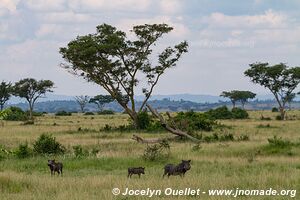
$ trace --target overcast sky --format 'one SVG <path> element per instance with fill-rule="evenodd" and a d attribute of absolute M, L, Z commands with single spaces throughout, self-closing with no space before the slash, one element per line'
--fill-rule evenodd
<path fill-rule="evenodd" d="M 77 36 L 95 32 L 95 26 L 104 23 L 109 23 L 127 32 L 134 25 L 149 23 L 166 23 L 176 28 L 160 42 L 162 46 L 173 45 L 183 40 L 188 40 L 190 46 L 187 54 L 183 56 L 176 68 L 170 70 L 163 76 L 153 94 L 178 94 L 183 93 L 219 95 L 223 90 L 251 90 L 260 94 L 265 94 L 269 92 L 262 87 L 253 85 L 242 73 L 248 68 L 248 64 L 258 61 L 273 63 L 285 62 L 290 66 L 300 66 L 300 1 L 296 0 L 159 0 L 0 0 L 0 80 L 10 81 L 14 82 L 27 77 L 33 77 L 37 79 L 49 79 L 55 82 L 55 94 L 78 95 L 84 94 L 93 95 L 104 92 L 99 86 L 88 83 L 81 79 L 74 77 L 58 66 L 63 61 L 58 51 L 60 47 L 66 46 L 68 42 Z"/>

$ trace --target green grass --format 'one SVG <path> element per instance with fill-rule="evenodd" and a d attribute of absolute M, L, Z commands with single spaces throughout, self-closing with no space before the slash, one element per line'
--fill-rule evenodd
<path fill-rule="evenodd" d="M 164 137 L 171 134 L 164 132 L 157 133 L 123 132 L 99 132 L 107 124 L 114 126 L 128 124 L 128 117 L 124 115 L 94 115 L 93 117 L 80 115 L 59 117 L 49 115 L 37 118 L 34 125 L 21 125 L 21 122 L 4 122 L 4 126 L 0 128 L 0 147 L 13 151 L 22 143 L 28 142 L 31 148 L 34 141 L 43 133 L 51 134 L 67 148 L 67 154 L 58 156 L 35 156 L 23 159 L 19 159 L 12 154 L 6 155 L 0 152 L 0 199 L 90 199 L 149 199 L 148 197 L 135 197 L 113 196 L 111 192 L 112 188 L 118 187 L 122 190 L 127 187 L 135 189 L 163 189 L 167 187 L 178 189 L 189 187 L 203 190 L 214 189 L 233 189 L 237 188 L 246 189 L 296 189 L 300 192 L 300 125 L 299 120 L 281 121 L 273 120 L 266 122 L 260 120 L 261 112 L 250 112 L 250 118 L 245 120 L 225 120 L 220 122 L 231 127 L 225 130 L 236 138 L 242 135 L 247 135 L 250 140 L 242 141 L 231 141 L 203 143 L 195 150 L 195 144 L 187 141 L 183 142 L 170 142 L 170 158 L 154 161 L 145 161 L 142 156 L 147 145 L 137 143 L 131 139 L 132 134 L 139 134 L 144 138 Z M 164 165 L 168 163 L 178 163 L 183 159 L 192 159 L 192 168 L 187 173 L 185 178 L 173 177 L 162 179 Z M 56 175 L 51 177 L 47 164 L 47 160 L 53 158 L 64 163 L 64 175 L 60 177 Z M 79 158 L 74 157 L 72 146 L 80 145 L 89 151 L 96 148 L 99 152 L 95 155 Z M 145 174 L 139 179 L 136 175 L 131 179 L 127 179 L 127 167 L 140 166 L 146 167 Z M 235 199 L 291 199 L 291 197 L 278 196 L 272 197 L 239 197 Z M 195 199 L 188 196 L 180 197 L 155 197 L 151 199 Z M 198 197 L 198 199 L 231 199 L 224 196 L 214 197 L 206 195 Z M 276 141 L 274 146 L 267 140 L 276 136 L 284 141 L 290 141 L 290 143 Z M 275 118 L 276 113 L 264 111 L 263 116 Z M 300 111 L 292 111 L 289 115 L 300 117 Z M 203 132 L 204 136 L 214 134 Z M 215 131 L 220 134 L 220 129 Z M 298 199 L 298 195 L 293 199 Z"/>

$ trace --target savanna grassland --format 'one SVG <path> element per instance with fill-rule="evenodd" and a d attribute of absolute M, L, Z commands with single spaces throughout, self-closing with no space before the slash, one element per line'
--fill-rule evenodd
<path fill-rule="evenodd" d="M 52 134 L 56 140 L 65 146 L 67 151 L 64 155 L 56 156 L 37 156 L 21 159 L 11 156 L 0 160 L 0 199 L 22 200 L 33 199 L 97 199 L 101 200 L 118 199 L 231 199 L 234 197 L 201 195 L 197 197 L 189 196 L 169 197 L 165 196 L 153 197 L 128 197 L 112 195 L 111 190 L 117 186 L 122 191 L 127 187 L 133 189 L 163 189 L 170 187 L 174 189 L 199 188 L 204 191 L 211 189 L 267 189 L 271 188 L 279 190 L 284 189 L 295 189 L 300 193 L 300 111 L 291 111 L 287 113 L 294 120 L 278 121 L 274 119 L 277 114 L 266 111 L 250 112 L 250 118 L 245 120 L 224 120 L 220 122 L 231 128 L 216 131 L 225 131 L 232 134 L 237 138 L 243 135 L 249 136 L 249 140 L 237 141 L 231 141 L 203 143 L 196 147 L 194 143 L 187 141 L 170 141 L 170 157 L 154 161 L 147 161 L 142 158 L 146 144 L 141 144 L 131 139 L 133 134 L 138 134 L 145 138 L 169 137 L 170 133 L 110 132 L 100 131 L 107 123 L 111 126 L 117 126 L 129 123 L 127 115 L 102 115 L 86 116 L 82 115 L 62 116 L 47 115 L 42 117 L 37 117 L 34 125 L 22 125 L 22 122 L 5 122 L 0 128 L 0 143 L 3 148 L 10 150 L 16 149 L 19 144 L 27 142 L 31 146 L 36 139 L 43 133 Z M 162 179 L 163 166 L 168 163 L 178 163 L 183 159 L 192 159 L 191 168 L 183 179 L 178 176 Z M 47 164 L 47 160 L 53 158 L 64 163 L 64 173 L 62 177 L 56 175 L 51 177 Z M 99 152 L 92 156 L 77 158 L 73 155 L 73 147 L 80 144 L 84 149 L 91 151 L 96 148 Z M 127 178 L 127 167 L 142 166 L 146 167 L 145 174 L 140 179 L 134 175 L 131 180 Z M 281 148 L 275 147 L 271 149 L 268 139 L 276 136 L 291 141 L 291 145 L 287 145 Z M 237 197 L 236 199 L 299 199 L 299 193 L 296 197 L 284 196 Z M 273 119 L 269 121 L 260 120 L 261 114 Z M 215 133 L 213 132 L 204 132 L 203 135 L 209 135 Z"/>

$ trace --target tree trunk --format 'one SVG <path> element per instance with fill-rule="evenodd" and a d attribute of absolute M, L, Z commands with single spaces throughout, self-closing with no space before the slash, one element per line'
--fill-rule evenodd
<path fill-rule="evenodd" d="M 33 107 L 32 103 L 29 103 L 29 119 L 32 120 L 33 120 Z"/>
<path fill-rule="evenodd" d="M 285 118 L 285 112 L 284 107 L 280 107 L 279 110 L 280 108 L 280 112 L 281 120 L 284 120 Z"/>
<path fill-rule="evenodd" d="M 155 117 L 157 117 L 160 121 L 163 127 L 168 131 L 175 135 L 188 138 L 193 141 L 198 143 L 201 141 L 199 140 L 198 139 L 193 137 L 185 132 L 179 129 L 171 127 L 159 113 L 148 104 L 146 104 L 146 105 Z M 170 115 L 169 116 L 170 118 Z"/>

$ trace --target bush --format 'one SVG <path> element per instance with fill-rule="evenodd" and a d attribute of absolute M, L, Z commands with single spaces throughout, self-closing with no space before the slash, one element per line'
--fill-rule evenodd
<path fill-rule="evenodd" d="M 277 120 L 282 120 L 281 115 L 278 115 L 274 118 Z"/>
<path fill-rule="evenodd" d="M 144 152 L 143 157 L 146 160 L 153 161 L 166 158 L 169 156 L 170 152 L 170 146 L 168 142 L 167 141 L 163 141 L 158 144 L 151 145 L 147 146 L 147 147 Z"/>
<path fill-rule="evenodd" d="M 145 129 L 150 126 L 151 122 L 151 118 L 147 111 L 145 110 L 143 111 L 138 113 L 137 116 L 137 128 L 139 129 L 143 129 L 141 130 Z"/>
<path fill-rule="evenodd" d="M 92 112 L 85 112 L 84 115 L 94 115 L 94 113 Z"/>
<path fill-rule="evenodd" d="M 33 145 L 33 149 L 35 153 L 40 154 L 63 154 L 65 151 L 65 147 L 58 142 L 57 143 L 56 138 L 46 134 L 42 134 L 35 142 Z"/>
<path fill-rule="evenodd" d="M 184 131 L 191 132 L 201 130 L 207 131 L 211 131 L 214 125 L 216 124 L 215 121 L 209 118 L 205 115 L 202 113 L 197 113 L 193 111 L 190 111 L 186 112 L 179 112 L 174 118 L 174 122 L 175 122 L 177 127 L 182 130 Z"/>
<path fill-rule="evenodd" d="M 84 149 L 83 149 L 81 145 L 75 145 L 77 146 L 73 146 L 73 148 L 75 156 L 76 157 L 78 158 L 87 157 L 89 154 L 88 150 Z"/>
<path fill-rule="evenodd" d="M 274 112 L 279 112 L 278 108 L 277 107 L 273 107 L 271 111 Z"/>
<path fill-rule="evenodd" d="M 205 114 L 214 119 L 232 119 L 233 117 L 232 112 L 226 107 L 228 106 L 224 106 L 214 109 L 212 109 L 206 112 L 205 113 Z"/>
<path fill-rule="evenodd" d="M 245 119 L 249 117 L 248 112 L 240 108 L 234 108 L 230 111 L 227 107 L 228 106 L 223 106 L 218 108 L 209 110 L 210 111 L 205 112 L 206 115 L 213 119 Z"/>
<path fill-rule="evenodd" d="M 293 155 L 292 151 L 291 151 L 293 146 L 297 146 L 299 144 L 295 144 L 289 141 L 290 140 L 285 140 L 280 137 L 274 136 L 273 138 L 269 138 L 268 141 L 270 143 L 262 148 L 262 152 L 268 154 L 278 154 L 289 155 L 289 156 Z"/>
<path fill-rule="evenodd" d="M 2 146 L 0 144 L 0 161 L 9 157 L 9 156 L 13 153 Z"/>
<path fill-rule="evenodd" d="M 37 112 L 33 111 L 32 114 L 32 116 L 37 117 L 43 116 L 45 113 L 41 112 Z M 29 111 L 26 111 L 26 115 L 29 116 L 30 115 Z"/>
<path fill-rule="evenodd" d="M 233 108 L 232 111 L 231 110 L 234 119 L 246 119 L 250 116 L 249 115 L 246 110 L 244 110 L 240 108 Z"/>
<path fill-rule="evenodd" d="M 19 158 L 21 159 L 29 157 L 32 155 L 32 149 L 29 148 L 27 143 L 23 144 L 20 144 L 18 148 L 15 152 L 15 155 Z"/>
<path fill-rule="evenodd" d="M 97 113 L 100 115 L 110 115 L 114 114 L 114 111 L 110 110 L 104 110 Z"/>
<path fill-rule="evenodd" d="M 55 113 L 55 116 L 70 116 L 73 114 L 70 112 L 63 111 L 59 111 Z"/>
<path fill-rule="evenodd" d="M 28 115 L 21 109 L 17 107 L 10 107 L 6 109 L 1 112 L 0 113 L 0 118 L 4 120 L 13 121 L 23 121 L 28 120 Z"/>
<path fill-rule="evenodd" d="M 274 138 L 269 138 L 268 141 L 270 146 L 280 147 L 281 148 L 285 148 L 291 146 L 292 144 L 291 142 L 287 140 L 283 140 L 281 137 L 279 138 L 276 136 L 272 137 Z"/>

